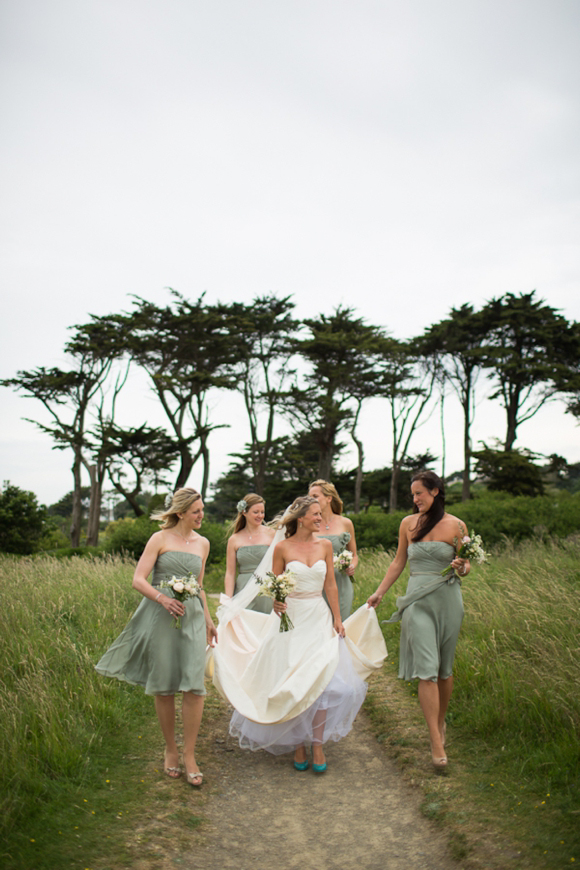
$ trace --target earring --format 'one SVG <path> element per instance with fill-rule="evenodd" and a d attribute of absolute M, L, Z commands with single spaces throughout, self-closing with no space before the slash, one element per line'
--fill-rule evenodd
<path fill-rule="evenodd" d="M 302 522 L 299 522 L 299 527 L 302 528 L 303 524 Z"/>

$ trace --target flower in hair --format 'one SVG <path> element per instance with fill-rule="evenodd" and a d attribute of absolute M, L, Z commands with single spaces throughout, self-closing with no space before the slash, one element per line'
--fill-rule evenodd
<path fill-rule="evenodd" d="M 245 499 L 242 499 L 237 503 L 236 508 L 239 513 L 242 513 L 246 511 L 248 506 L 247 503 Z"/>
<path fill-rule="evenodd" d="M 174 494 L 170 493 L 166 496 L 164 504 L 165 509 L 169 509 L 172 503 L 173 499 L 173 495 Z"/>

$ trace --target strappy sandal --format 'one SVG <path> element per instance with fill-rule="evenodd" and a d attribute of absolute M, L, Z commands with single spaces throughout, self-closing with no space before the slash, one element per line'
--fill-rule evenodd
<path fill-rule="evenodd" d="M 203 774 L 200 770 L 195 772 L 187 773 L 186 775 L 188 784 L 195 788 L 202 786 Z M 199 779 L 199 782 L 194 782 L 195 779 Z"/>
<path fill-rule="evenodd" d="M 180 767 L 165 767 L 164 770 L 165 775 L 172 779 L 178 779 L 181 775 L 181 771 Z"/>
<path fill-rule="evenodd" d="M 439 772 L 444 771 L 447 765 L 448 761 L 447 756 L 438 757 L 432 756 L 432 763 L 435 770 Z"/>

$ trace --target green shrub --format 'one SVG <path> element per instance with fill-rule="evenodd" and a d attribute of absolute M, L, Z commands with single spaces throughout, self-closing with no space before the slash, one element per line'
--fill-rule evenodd
<path fill-rule="evenodd" d="M 355 527 L 356 542 L 358 548 L 382 548 L 386 550 L 396 548 L 398 540 L 398 532 L 401 521 L 408 512 L 400 511 L 390 514 L 379 511 L 368 511 L 370 512 L 356 515 L 349 515 Z"/>
<path fill-rule="evenodd" d="M 159 530 L 160 526 L 158 522 L 143 516 L 138 518 L 123 518 L 108 525 L 103 537 L 103 549 L 109 553 L 120 553 L 131 556 L 136 560 L 140 558 L 147 542 L 153 533 Z M 207 537 L 210 543 L 210 552 L 208 564 L 221 561 L 225 558 L 226 545 L 225 534 L 225 527 L 221 524 L 204 520 L 200 532 L 203 536 Z"/>
<path fill-rule="evenodd" d="M 507 538 L 514 542 L 532 538 L 565 537 L 580 531 L 580 495 L 561 490 L 551 494 L 537 497 L 523 496 L 515 497 L 505 493 L 484 492 L 468 502 L 456 503 L 450 506 L 450 511 L 464 521 L 470 531 L 474 529 L 482 538 L 487 547 L 499 544 Z M 397 545 L 398 529 L 405 512 L 386 514 L 378 511 L 365 514 L 351 515 L 359 548 L 377 548 L 391 549 Z"/>

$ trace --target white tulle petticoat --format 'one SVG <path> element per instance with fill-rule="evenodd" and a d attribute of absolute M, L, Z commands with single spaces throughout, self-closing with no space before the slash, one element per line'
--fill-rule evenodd
<path fill-rule="evenodd" d="M 267 725 L 254 722 L 234 710 L 229 729 L 230 734 L 239 741 L 240 747 L 253 750 L 264 749 L 273 754 L 284 754 L 292 751 L 301 744 L 324 743 L 339 740 L 348 734 L 366 695 L 367 685 L 356 673 L 349 653 L 343 640 L 339 639 L 339 661 L 335 672 L 326 688 L 310 707 L 297 716 L 284 722 Z"/>

